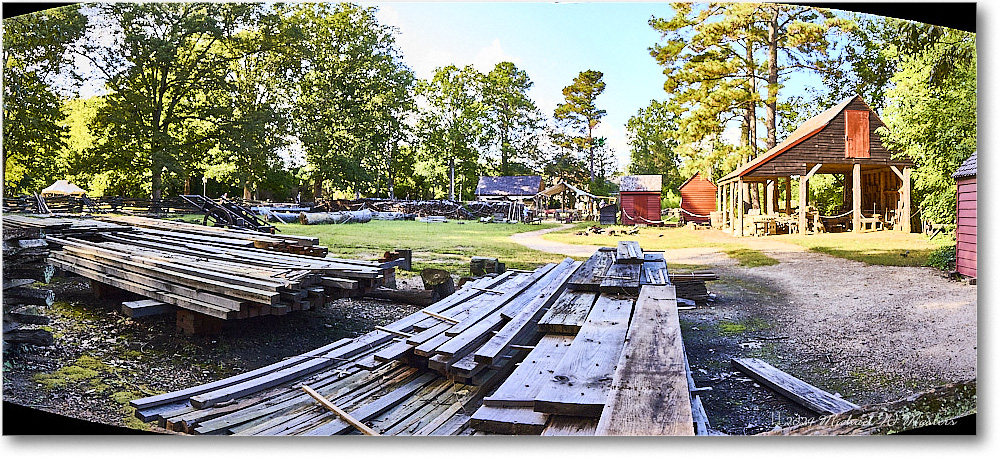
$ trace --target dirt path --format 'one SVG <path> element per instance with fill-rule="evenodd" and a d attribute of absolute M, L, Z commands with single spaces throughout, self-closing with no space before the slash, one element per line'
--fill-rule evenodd
<path fill-rule="evenodd" d="M 544 234 L 569 228 L 571 225 L 563 224 L 557 227 L 515 234 L 510 236 L 511 240 L 532 249 L 569 256 L 588 257 L 598 250 L 600 246 L 590 245 L 570 244 L 546 240 L 540 237 Z M 664 256 L 668 263 L 697 264 L 712 264 L 721 262 L 727 258 L 715 249 L 706 247 L 677 249 L 664 251 Z"/>
<path fill-rule="evenodd" d="M 750 268 L 738 266 L 735 260 L 712 248 L 667 250 L 667 262 L 709 265 L 721 278 L 707 287 L 717 294 L 717 302 L 681 313 L 681 326 L 697 385 L 716 387 L 703 397 L 713 425 L 729 434 L 750 434 L 767 430 L 794 417 L 811 415 L 752 383 L 728 364 L 731 357 L 757 357 L 857 404 L 890 402 L 942 384 L 977 376 L 977 287 L 947 279 L 942 272 L 931 268 L 874 266 L 808 251 L 800 246 L 780 241 L 780 237 L 740 238 L 739 241 L 780 261 L 778 265 Z M 515 240 L 538 250 L 588 256 L 597 246 L 573 246 L 541 240 L 539 235 L 556 229 L 521 234 Z M 734 238 L 720 231 L 705 232 L 708 241 L 733 242 Z"/>

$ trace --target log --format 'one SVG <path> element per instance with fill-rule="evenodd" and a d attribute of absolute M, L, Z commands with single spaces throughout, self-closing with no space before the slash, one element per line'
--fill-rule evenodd
<path fill-rule="evenodd" d="M 41 289 L 29 287 L 15 287 L 3 291 L 3 302 L 9 304 L 25 304 L 50 306 L 54 302 L 55 294 L 50 290 Z"/>
<path fill-rule="evenodd" d="M 372 220 L 372 213 L 368 210 L 362 210 L 360 211 L 328 212 L 319 212 L 307 213 L 303 212 L 299 214 L 299 222 L 304 225 L 317 224 L 332 224 L 355 223 L 366 223 Z"/>
<path fill-rule="evenodd" d="M 427 290 L 405 289 L 399 290 L 380 287 L 365 295 L 367 297 L 420 306 L 428 306 L 440 300 L 437 290 Z"/>
<path fill-rule="evenodd" d="M 455 286 L 454 281 L 449 272 L 444 270 L 433 268 L 425 268 L 421 273 L 421 278 L 425 289 L 436 291 L 440 298 L 444 298 L 451 295 L 455 292 Z"/>
<path fill-rule="evenodd" d="M 32 329 L 19 329 L 3 332 L 3 341 L 11 343 L 29 344 L 39 346 L 48 346 L 53 345 L 54 341 L 52 334 L 48 330 Z"/>

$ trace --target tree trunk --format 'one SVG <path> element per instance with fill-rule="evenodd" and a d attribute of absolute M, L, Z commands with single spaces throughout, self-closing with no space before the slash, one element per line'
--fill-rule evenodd
<path fill-rule="evenodd" d="M 588 135 L 589 159 L 590 181 L 591 184 L 594 184 L 595 180 L 594 165 L 594 152 L 593 145 L 592 128 L 590 124 L 588 124 Z"/>
<path fill-rule="evenodd" d="M 777 61 L 778 53 L 778 45 L 777 41 L 778 29 L 778 5 L 768 5 L 772 10 L 772 14 L 769 20 L 768 27 L 768 97 L 766 106 L 767 140 L 767 146 L 768 150 L 776 146 L 776 108 L 778 88 L 778 65 Z"/>
<path fill-rule="evenodd" d="M 185 175 L 184 190 L 184 194 L 186 195 L 190 195 L 191 193 L 191 180 L 190 175 Z"/>
<path fill-rule="evenodd" d="M 450 178 L 449 183 L 449 200 L 455 201 L 455 163 L 454 156 L 449 158 L 449 174 Z"/>
<path fill-rule="evenodd" d="M 313 200 L 314 202 L 318 200 L 322 197 L 322 183 L 323 181 L 321 176 L 318 172 L 313 175 Z"/>
<path fill-rule="evenodd" d="M 746 108 L 745 107 L 748 127 L 748 147 L 751 160 L 757 155 L 756 141 L 757 137 L 756 130 L 756 104 L 755 100 L 756 94 L 756 83 L 755 79 L 753 49 L 752 42 L 748 39 L 746 44 L 747 86 L 748 96 Z"/>
<path fill-rule="evenodd" d="M 155 161 L 152 165 L 152 173 L 151 186 L 152 190 L 151 197 L 152 200 L 157 201 L 161 199 L 162 195 L 162 166 Z"/>
<path fill-rule="evenodd" d="M 759 183 L 750 183 L 751 205 L 751 209 L 761 209 Z"/>

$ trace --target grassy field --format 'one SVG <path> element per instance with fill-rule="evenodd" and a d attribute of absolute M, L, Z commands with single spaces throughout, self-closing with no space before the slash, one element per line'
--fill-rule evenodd
<path fill-rule="evenodd" d="M 535 225 L 513 224 L 485 224 L 474 222 L 423 223 L 411 221 L 373 221 L 362 224 L 322 225 L 276 224 L 282 233 L 318 237 L 321 245 L 328 246 L 332 255 L 362 259 L 376 259 L 386 251 L 404 248 L 413 249 L 415 269 L 434 267 L 445 269 L 457 274 L 468 274 L 469 260 L 472 256 L 494 257 L 507 264 L 508 268 L 533 269 L 546 263 L 557 263 L 566 257 L 526 248 L 509 240 L 512 234 L 556 226 L 552 224 Z"/>

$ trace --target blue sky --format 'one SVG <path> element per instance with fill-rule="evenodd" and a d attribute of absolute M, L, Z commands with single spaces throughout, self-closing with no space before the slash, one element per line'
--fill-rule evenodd
<path fill-rule="evenodd" d="M 627 120 L 652 99 L 664 99 L 662 69 L 649 54 L 648 49 L 659 40 L 659 35 L 647 23 L 652 16 L 665 17 L 673 14 L 666 3 L 538 3 L 362 2 L 379 8 L 379 22 L 399 28 L 397 42 L 405 61 L 415 72 L 418 78 L 430 78 L 435 68 L 452 64 L 460 67 L 469 64 L 484 72 L 491 70 L 496 63 L 507 60 L 526 72 L 535 84 L 529 94 L 546 116 L 551 116 L 556 105 L 563 100 L 561 91 L 582 71 L 590 69 L 603 72 L 606 88 L 596 103 L 608 112 L 596 134 L 607 137 L 609 145 L 617 152 L 621 169 L 627 164 L 628 152 L 625 125 Z"/>

